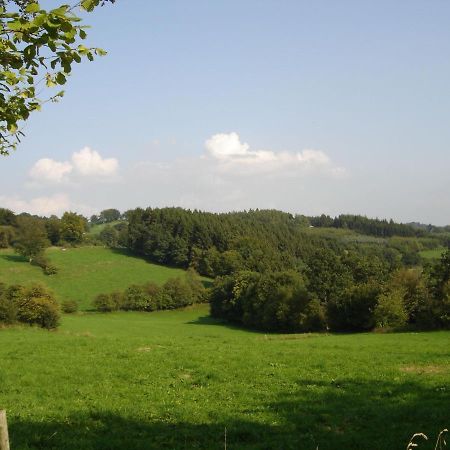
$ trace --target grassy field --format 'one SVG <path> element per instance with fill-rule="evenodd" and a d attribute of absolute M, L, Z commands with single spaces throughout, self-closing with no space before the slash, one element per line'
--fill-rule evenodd
<path fill-rule="evenodd" d="M 106 224 L 102 224 L 94 225 L 91 226 L 88 234 L 95 236 L 99 235 L 102 230 L 106 227 L 109 226 L 113 227 L 118 224 L 121 223 L 127 223 L 119 220 L 117 221 L 110 222 Z"/>
<path fill-rule="evenodd" d="M 151 281 L 161 284 L 170 278 L 181 276 L 185 273 L 181 270 L 152 264 L 140 258 L 131 255 L 125 250 L 116 250 L 100 247 L 81 247 L 63 251 L 59 248 L 48 249 L 46 254 L 59 269 L 58 275 L 46 276 L 39 267 L 32 266 L 23 258 L 10 249 L 6 250 L 0 250 L 0 282 L 4 282 L 9 284 L 18 283 L 26 284 L 32 282 L 41 282 L 53 290 L 59 300 L 71 299 L 79 301 L 81 309 L 90 309 L 92 301 L 97 294 L 121 290 L 134 283 L 143 283 Z"/>
<path fill-rule="evenodd" d="M 392 450 L 405 448 L 410 436 L 415 432 L 422 431 L 434 437 L 442 429 L 450 425 L 450 332 L 383 334 L 333 335 L 267 335 L 226 326 L 209 318 L 207 306 L 198 306 L 187 310 L 151 313 L 117 313 L 106 315 L 87 313 L 65 317 L 58 332 L 49 332 L 32 328 L 0 329 L 0 407 L 8 410 L 12 449 L 224 449 L 224 429 L 226 428 L 228 449 Z M 432 442 L 424 442 L 420 449 L 434 449 Z"/>
<path fill-rule="evenodd" d="M 425 250 L 420 252 L 420 256 L 425 259 L 432 260 L 436 260 L 440 259 L 444 251 L 444 248 L 439 248 L 441 249 Z"/>

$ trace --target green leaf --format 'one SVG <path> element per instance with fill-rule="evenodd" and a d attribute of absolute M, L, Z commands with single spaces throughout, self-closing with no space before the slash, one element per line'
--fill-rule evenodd
<path fill-rule="evenodd" d="M 87 34 L 84 30 L 80 29 L 79 31 L 79 35 L 81 39 L 86 39 L 87 35 Z"/>
<path fill-rule="evenodd" d="M 47 74 L 46 79 L 46 86 L 48 87 L 52 87 L 56 86 L 56 84 L 50 74 Z"/>
<path fill-rule="evenodd" d="M 36 55 L 36 47 L 33 45 L 28 45 L 24 50 L 24 55 L 25 59 L 29 60 L 33 59 Z"/>
<path fill-rule="evenodd" d="M 23 28 L 23 24 L 18 20 L 13 20 L 15 21 L 9 22 L 8 21 L 7 26 L 9 30 L 15 31 L 19 30 Z"/>
<path fill-rule="evenodd" d="M 25 12 L 28 13 L 35 13 L 39 11 L 40 10 L 40 6 L 39 3 L 35 2 L 36 3 L 31 3 L 25 8 Z"/>
<path fill-rule="evenodd" d="M 66 33 L 71 32 L 73 30 L 74 35 L 75 33 L 75 31 L 71 23 L 66 21 L 67 22 L 62 22 L 61 26 L 61 30 Z"/>
<path fill-rule="evenodd" d="M 83 0 L 81 3 L 81 7 L 87 11 L 89 12 L 93 11 L 94 7 L 95 7 L 97 2 L 94 0 Z"/>
<path fill-rule="evenodd" d="M 17 129 L 18 128 L 16 124 L 10 123 L 8 123 L 7 128 L 9 132 L 13 134 L 16 133 Z"/>
<path fill-rule="evenodd" d="M 66 78 L 63 73 L 59 72 L 56 76 L 56 82 L 60 85 L 62 85 L 66 83 Z"/>
<path fill-rule="evenodd" d="M 63 5 L 59 7 L 50 11 L 49 13 L 58 16 L 65 16 L 69 8 L 69 5 Z"/>
<path fill-rule="evenodd" d="M 47 15 L 44 13 L 42 13 L 36 16 L 35 17 L 32 22 L 32 26 L 38 27 L 38 28 L 42 26 L 47 19 Z"/>

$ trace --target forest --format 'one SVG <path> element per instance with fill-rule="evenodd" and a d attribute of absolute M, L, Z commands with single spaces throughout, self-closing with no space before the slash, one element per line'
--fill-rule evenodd
<path fill-rule="evenodd" d="M 123 247 L 156 263 L 191 270 L 192 276 L 186 281 L 173 280 L 161 288 L 152 285 L 127 287 L 123 292 L 100 295 L 93 303 L 101 312 L 118 309 L 139 310 L 170 309 L 208 300 L 214 317 L 256 329 L 285 332 L 334 331 L 366 331 L 378 328 L 410 328 L 421 329 L 450 328 L 450 269 L 449 234 L 445 228 L 427 228 L 358 216 L 342 216 L 332 219 L 326 216 L 310 217 L 271 210 L 255 210 L 218 214 L 174 208 L 139 208 L 122 213 L 115 209 L 105 210 L 89 219 L 72 212 L 48 218 L 22 214 L 16 215 L 7 209 L 0 209 L 0 247 L 11 246 L 50 276 L 59 271 L 43 253 L 47 246 L 105 245 L 111 247 Z M 442 249 L 442 258 L 431 261 L 421 257 L 421 251 Z M 213 279 L 212 285 L 205 291 L 195 273 Z M 101 229 L 97 234 L 89 232 L 96 227 Z"/>

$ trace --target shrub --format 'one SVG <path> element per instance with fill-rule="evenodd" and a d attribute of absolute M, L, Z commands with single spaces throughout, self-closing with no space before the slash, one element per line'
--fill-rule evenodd
<path fill-rule="evenodd" d="M 94 306 L 98 311 L 107 312 L 121 309 L 125 310 L 146 311 L 153 311 L 159 309 L 172 309 L 182 307 L 207 300 L 206 290 L 195 271 L 189 270 L 186 275 L 186 278 L 178 278 L 170 279 L 161 287 L 151 282 L 144 285 L 132 285 L 127 288 L 124 293 L 119 292 L 115 292 L 111 294 L 100 294 L 94 301 Z"/>
<path fill-rule="evenodd" d="M 382 294 L 378 298 L 378 302 L 374 312 L 374 318 L 377 327 L 399 327 L 406 324 L 408 316 L 404 306 L 404 300 L 405 292 L 399 288 Z"/>
<path fill-rule="evenodd" d="M 307 331 L 317 331 L 326 329 L 326 314 L 323 306 L 317 298 L 313 298 L 306 288 L 303 278 L 296 272 L 288 271 L 263 274 L 245 271 L 236 273 L 230 276 L 215 279 L 210 295 L 212 316 L 223 318 L 257 328 L 270 331 L 300 332 Z"/>
<path fill-rule="evenodd" d="M 159 298 L 160 298 L 159 309 L 173 309 L 187 306 L 193 304 L 195 299 L 191 288 L 188 283 L 180 278 L 174 278 L 169 280 L 163 285 L 162 292 Z"/>
<path fill-rule="evenodd" d="M 120 292 L 114 292 L 110 294 L 110 298 L 115 310 L 117 310 L 122 309 L 123 305 L 123 294 Z"/>
<path fill-rule="evenodd" d="M 63 312 L 68 314 L 72 314 L 78 311 L 78 306 L 79 308 L 78 302 L 74 300 L 66 300 L 62 302 L 62 310 Z"/>
<path fill-rule="evenodd" d="M 4 226 L 0 225 L 0 248 L 6 248 L 12 245 L 14 241 L 15 235 L 15 229 L 11 226 Z"/>
<path fill-rule="evenodd" d="M 117 310 L 116 304 L 113 299 L 111 294 L 99 294 L 94 300 L 93 304 L 96 310 L 102 312 L 111 312 Z"/>
<path fill-rule="evenodd" d="M 58 268 L 50 263 L 49 259 L 42 253 L 37 255 L 31 260 L 31 264 L 42 268 L 45 275 L 53 275 L 58 273 Z"/>
<path fill-rule="evenodd" d="M 335 331 L 367 331 L 375 328 L 375 322 L 374 311 L 377 304 L 377 299 L 380 293 L 380 287 L 374 283 L 365 283 L 352 286 L 344 291 L 339 297 L 328 302 L 327 307 L 327 314 L 330 327 Z"/>
<path fill-rule="evenodd" d="M 27 288 L 19 285 L 14 285 L 7 287 L 0 285 L 0 322 L 7 323 L 11 323 L 18 321 L 32 325 L 37 325 L 44 328 L 51 329 L 58 327 L 60 315 L 59 307 L 52 293 L 39 283 Z"/>
<path fill-rule="evenodd" d="M 100 241 L 105 245 L 112 248 L 117 247 L 119 238 L 119 233 L 116 229 L 109 225 L 107 225 L 100 231 L 99 236 Z"/>
<path fill-rule="evenodd" d="M 192 268 L 189 268 L 186 273 L 186 282 L 189 286 L 191 290 L 192 294 L 193 303 L 202 303 L 208 301 L 207 289 L 205 287 L 196 271 Z"/>
<path fill-rule="evenodd" d="M 55 266 L 51 264 L 48 264 L 44 269 L 44 274 L 47 275 L 54 275 L 58 273 L 58 268 Z"/>
<path fill-rule="evenodd" d="M 19 310 L 19 320 L 31 324 L 36 324 L 47 329 L 55 329 L 59 324 L 59 319 L 60 317 L 59 308 L 56 302 L 46 297 L 34 297 L 27 300 L 27 301 Z"/>
<path fill-rule="evenodd" d="M 126 289 L 123 295 L 123 304 L 122 308 L 126 310 L 147 311 L 151 311 L 156 309 L 151 297 L 147 293 L 143 287 L 138 285 L 132 285 Z"/>
<path fill-rule="evenodd" d="M 313 298 L 307 305 L 305 309 L 305 316 L 303 320 L 302 325 L 303 331 L 311 332 L 316 331 L 323 331 L 327 329 L 326 308 L 322 304 L 317 298 Z"/>
<path fill-rule="evenodd" d="M 40 267 L 44 270 L 46 266 L 49 265 L 49 261 L 47 257 L 42 253 L 33 257 L 30 262 L 31 264 L 32 265 Z"/>
<path fill-rule="evenodd" d="M 14 302 L 5 295 L 0 295 L 0 323 L 13 324 L 17 319 L 17 308 Z"/>
<path fill-rule="evenodd" d="M 59 307 L 52 293 L 43 286 L 38 284 L 35 284 L 28 288 L 25 288 L 21 297 L 15 300 L 17 307 L 17 317 L 19 321 L 32 325 L 35 324 L 48 329 L 52 329 L 58 327 L 60 316 Z"/>

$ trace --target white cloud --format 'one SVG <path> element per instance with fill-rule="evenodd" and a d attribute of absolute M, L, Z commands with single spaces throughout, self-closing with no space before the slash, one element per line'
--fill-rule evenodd
<path fill-rule="evenodd" d="M 240 139 L 238 134 L 234 132 L 227 134 L 222 133 L 214 135 L 209 139 L 205 142 L 205 146 L 210 155 L 216 158 L 221 159 L 226 159 L 248 155 L 249 145 L 246 143 L 241 143 Z"/>
<path fill-rule="evenodd" d="M 249 144 L 241 142 L 239 136 L 235 131 L 228 134 L 223 133 L 214 135 L 204 143 L 207 152 L 207 156 L 218 161 L 221 165 L 222 170 L 229 170 L 246 174 L 250 171 L 253 172 L 275 172 L 286 169 L 292 170 L 305 169 L 327 169 L 332 173 L 337 170 L 332 164 L 330 159 L 323 151 L 311 149 L 306 149 L 299 152 L 276 152 L 269 150 L 251 150 Z M 339 172 L 342 173 L 343 169 L 339 167 Z"/>
<path fill-rule="evenodd" d="M 88 147 L 85 147 L 79 151 L 72 154 L 71 161 L 58 161 L 48 158 L 44 158 L 37 161 L 29 171 L 29 176 L 33 181 L 34 184 L 59 183 L 70 180 L 74 175 L 85 177 L 99 177 L 106 178 L 116 175 L 120 164 L 116 158 L 103 158 L 98 152 L 93 150 Z"/>
<path fill-rule="evenodd" d="M 99 153 L 88 148 L 75 152 L 68 163 L 47 164 L 53 167 L 57 164 L 70 165 L 71 171 L 54 179 L 68 180 L 64 190 L 69 193 L 73 201 L 59 197 L 51 197 L 53 185 L 42 186 L 47 197 L 26 201 L 14 199 L 15 209 L 35 211 L 44 214 L 70 209 L 86 214 L 91 214 L 110 207 L 114 207 L 125 210 L 137 206 L 180 206 L 215 211 L 222 211 L 255 208 L 275 208 L 293 212 L 308 212 L 315 213 L 328 212 L 337 205 L 337 201 L 342 197 L 338 195 L 348 180 L 344 169 L 335 164 L 327 154 L 321 150 L 307 149 L 295 152 L 253 149 L 248 143 L 242 141 L 237 133 L 222 133 L 211 136 L 205 143 L 204 153 L 198 155 L 161 162 L 153 160 L 143 161 L 132 167 L 123 169 L 120 177 L 114 175 L 118 170 L 118 160 L 111 158 L 103 158 Z M 95 182 L 95 199 L 91 194 Z M 102 184 L 101 180 L 114 181 Z M 86 208 L 85 203 L 89 203 L 92 208 Z"/>
<path fill-rule="evenodd" d="M 78 152 L 73 153 L 72 158 L 72 162 L 75 169 L 78 173 L 84 176 L 111 176 L 116 174 L 119 166 L 118 160 L 114 158 L 102 158 L 98 152 L 93 150 L 88 147 L 85 147 Z"/>
<path fill-rule="evenodd" d="M 25 200 L 19 197 L 12 197 L 0 196 L 0 203 L 5 207 L 10 209 L 17 213 L 23 212 L 27 212 L 31 214 L 44 215 L 42 216 L 58 215 L 72 208 L 69 198 L 66 194 L 55 194 L 51 196 L 45 196 L 34 198 L 30 200 Z"/>
<path fill-rule="evenodd" d="M 150 161 L 143 161 L 124 175 L 125 184 L 116 197 L 117 201 L 130 206 L 166 206 L 175 205 L 206 210 L 219 211 L 259 208 L 275 208 L 295 212 L 310 212 L 319 213 L 329 210 L 336 201 L 336 194 L 347 180 L 345 169 L 337 166 L 324 151 L 309 149 L 296 152 L 277 152 L 270 150 L 253 150 L 248 143 L 241 141 L 237 133 L 215 134 L 205 142 L 205 153 L 200 156 L 179 159 L 162 164 Z"/>
<path fill-rule="evenodd" d="M 47 158 L 39 159 L 30 170 L 29 174 L 32 179 L 38 182 L 47 182 L 60 183 L 65 179 L 67 175 L 71 173 L 73 169 L 72 165 L 68 162 L 60 162 Z"/>

